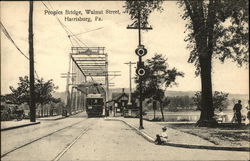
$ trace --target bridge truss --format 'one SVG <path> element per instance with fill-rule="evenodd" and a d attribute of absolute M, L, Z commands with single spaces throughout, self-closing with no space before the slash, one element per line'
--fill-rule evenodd
<path fill-rule="evenodd" d="M 102 94 L 106 99 L 106 103 L 109 99 L 109 76 L 120 76 L 120 74 L 115 73 L 111 74 L 108 69 L 108 55 L 105 51 L 105 47 L 72 47 L 71 52 L 69 58 L 69 69 L 67 75 L 67 83 L 66 87 L 67 97 L 67 105 L 66 107 L 69 114 L 83 110 L 86 106 L 85 98 L 87 94 L 93 92 Z"/>

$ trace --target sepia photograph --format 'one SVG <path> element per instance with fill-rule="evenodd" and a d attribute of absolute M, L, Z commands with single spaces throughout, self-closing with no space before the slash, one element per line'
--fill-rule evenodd
<path fill-rule="evenodd" d="M 90 161 L 94 160 L 115 161 L 128 161 L 217 160 L 250 161 L 250 123 L 249 88 L 249 0 L 115 0 L 41 1 L 0 1 L 1 40 L 0 44 L 1 56 L 1 156 L 1 161 Z"/>

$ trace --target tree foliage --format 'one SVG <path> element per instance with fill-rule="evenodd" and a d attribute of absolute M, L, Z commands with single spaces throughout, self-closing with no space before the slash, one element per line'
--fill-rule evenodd
<path fill-rule="evenodd" d="M 138 19 L 139 15 L 138 12 L 140 9 L 140 15 L 141 27 L 145 27 L 149 25 L 148 20 L 149 16 L 154 10 L 161 11 L 164 9 L 161 6 L 161 5 L 163 1 L 161 0 L 140 0 L 136 1 L 132 0 L 128 0 L 125 2 L 125 6 L 123 6 L 125 9 L 125 13 L 128 13 L 130 16 L 131 20 L 133 20 L 133 22 L 131 26 L 138 26 Z"/>
<path fill-rule="evenodd" d="M 213 106 L 215 109 L 219 109 L 223 110 L 226 109 L 229 103 L 228 101 L 228 97 L 229 93 L 225 93 L 217 91 L 215 91 L 213 95 Z M 194 104 L 196 105 L 197 109 L 197 110 L 201 110 L 201 92 L 196 92 L 193 98 Z"/>
<path fill-rule="evenodd" d="M 184 73 L 183 72 L 179 72 L 174 66 L 174 68 L 170 68 L 167 62 L 167 58 L 164 58 L 163 55 L 159 54 L 155 54 L 152 58 L 146 60 L 144 68 L 146 69 L 147 73 L 143 80 L 143 98 L 151 98 L 158 101 L 162 101 L 165 95 L 165 92 L 166 88 L 171 87 L 178 84 L 176 81 L 177 77 L 184 77 Z M 137 89 L 139 88 L 138 84 L 139 82 L 139 78 L 137 75 L 135 81 L 137 85 Z M 138 90 L 136 90 L 137 94 Z"/>
<path fill-rule="evenodd" d="M 214 112 L 212 92 L 212 81 L 211 77 L 212 69 L 212 59 L 216 58 L 223 62 L 227 59 L 230 59 L 234 61 L 240 66 L 244 64 L 248 64 L 249 59 L 248 36 L 248 19 L 249 15 L 248 0 L 183 0 L 179 2 L 184 11 L 182 18 L 187 21 L 186 28 L 188 32 L 185 42 L 188 42 L 187 48 L 190 50 L 190 54 L 188 62 L 195 64 L 196 68 L 195 74 L 201 76 L 201 113 L 200 118 L 197 123 L 198 126 L 213 126 L 217 124 L 216 120 L 214 118 Z"/>
<path fill-rule="evenodd" d="M 187 21 L 186 28 L 187 35 L 184 41 L 188 42 L 187 49 L 191 50 L 188 62 L 194 63 L 197 69 L 196 71 L 196 75 L 200 75 L 200 66 L 199 57 L 202 53 L 202 48 L 212 57 L 218 59 L 223 63 L 226 59 L 230 59 L 235 62 L 240 66 L 248 64 L 249 58 L 249 31 L 248 33 L 249 27 L 248 21 L 249 17 L 249 0 L 183 0 L 179 2 L 184 11 L 182 18 Z"/>
<path fill-rule="evenodd" d="M 47 81 L 43 81 L 45 80 L 42 78 L 41 79 L 37 79 L 37 82 L 35 84 L 35 99 L 37 103 L 44 104 L 48 103 L 52 101 L 54 102 L 58 102 L 59 100 L 52 97 L 52 92 L 53 94 L 54 90 L 58 88 L 58 87 L 55 86 L 52 79 Z"/>
<path fill-rule="evenodd" d="M 44 79 L 42 78 L 40 79 L 36 79 L 35 82 L 34 87 L 35 85 L 35 102 L 38 104 L 45 104 L 51 101 L 57 102 L 60 101 L 52 97 L 52 93 L 53 91 L 58 88 L 54 85 L 53 80 L 44 81 Z M 23 103 L 29 103 L 30 99 L 29 83 L 29 79 L 28 76 L 23 76 L 25 77 L 19 77 L 19 81 L 17 89 L 11 86 L 10 85 L 10 89 L 12 93 L 10 94 L 5 95 L 6 99 L 15 104 L 17 104 L 19 105 Z"/>
<path fill-rule="evenodd" d="M 179 72 L 176 68 L 170 68 L 167 62 L 167 58 L 165 58 L 160 54 L 155 54 L 151 59 L 147 59 L 145 63 L 145 68 L 147 72 L 147 74 L 144 78 L 143 83 L 143 98 L 149 98 L 153 100 L 151 101 L 157 101 L 160 103 L 160 107 L 162 112 L 163 121 L 164 120 L 163 111 L 163 107 L 168 105 L 170 102 L 165 96 L 166 88 L 174 86 L 172 85 L 177 85 L 176 81 L 177 77 L 184 77 L 184 73 L 183 72 Z M 138 85 L 139 80 L 138 75 L 136 78 L 136 82 Z M 137 88 L 136 93 L 139 93 L 139 87 L 137 84 Z"/>

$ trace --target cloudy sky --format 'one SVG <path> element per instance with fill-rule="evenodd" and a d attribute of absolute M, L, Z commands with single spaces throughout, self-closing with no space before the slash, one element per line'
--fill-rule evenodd
<path fill-rule="evenodd" d="M 131 23 L 129 16 L 123 12 L 124 1 L 76 2 L 69 2 L 65 1 L 61 2 L 51 1 L 50 3 L 44 2 L 50 8 L 50 4 L 54 9 L 59 11 L 72 10 L 83 11 L 81 17 L 91 18 L 93 22 L 71 22 L 65 21 L 65 17 L 77 17 L 74 15 L 58 15 L 58 18 L 75 34 L 86 32 L 78 36 L 78 38 L 88 46 L 93 47 L 105 47 L 108 54 L 109 66 L 109 70 L 117 71 L 121 71 L 122 77 L 112 78 L 111 82 L 118 88 L 129 87 L 129 79 L 128 66 L 124 63 L 130 61 L 136 62 L 138 59 L 134 52 L 138 42 L 138 35 L 136 30 L 130 30 L 126 29 L 127 25 Z M 189 90 L 194 91 L 200 90 L 200 78 L 195 76 L 194 72 L 195 70 L 193 64 L 187 63 L 188 56 L 188 52 L 185 48 L 187 44 L 183 41 L 185 36 L 185 21 L 180 18 L 182 10 L 179 9 L 175 1 L 164 1 L 163 5 L 164 11 L 151 14 L 150 19 L 150 24 L 154 28 L 148 32 L 143 32 L 142 42 L 148 50 L 148 54 L 143 59 L 152 57 L 156 52 L 165 55 L 168 59 L 169 67 L 175 67 L 179 70 L 185 72 L 185 77 L 177 80 L 179 85 L 169 90 L 176 90 L 185 91 Z M 39 76 L 47 80 L 52 78 L 55 84 L 59 87 L 58 91 L 65 91 L 66 80 L 61 77 L 61 73 L 66 73 L 68 68 L 68 56 L 70 51 L 71 45 L 66 33 L 53 15 L 45 14 L 46 10 L 45 6 L 39 1 L 34 1 L 34 33 L 35 69 Z M 9 86 L 17 86 L 18 78 L 20 76 L 28 75 L 29 69 L 29 61 L 19 53 L 19 52 L 1 31 L 1 94 L 10 93 Z M 28 20 L 29 2 L 24 1 L 22 2 L 1 2 L 1 21 L 22 51 L 28 55 Z M 215 60 L 213 62 L 213 90 L 236 93 L 248 94 L 248 69 L 244 68 L 238 68 L 234 63 L 227 61 L 223 64 Z M 98 15 L 87 15 L 84 10 L 89 10 L 104 11 L 104 14 Z M 105 10 L 119 10 L 121 14 L 105 14 Z M 101 17 L 104 21 L 95 21 L 95 16 Z M 102 29 L 90 32 L 87 31 L 93 30 L 101 27 Z"/>

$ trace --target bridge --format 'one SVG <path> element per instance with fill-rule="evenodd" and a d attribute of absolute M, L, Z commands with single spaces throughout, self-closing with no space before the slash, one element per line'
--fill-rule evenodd
<path fill-rule="evenodd" d="M 71 115 L 86 108 L 86 101 L 85 101 L 87 94 L 92 93 L 96 93 L 100 94 L 105 98 L 105 102 L 109 102 L 109 76 L 121 76 L 115 72 L 118 71 L 108 71 L 108 55 L 105 51 L 105 47 L 71 47 L 71 53 L 69 53 L 69 57 L 68 72 L 62 74 L 62 78 L 67 78 L 66 85 L 66 95 L 67 93 L 66 110 L 69 115 Z"/>

